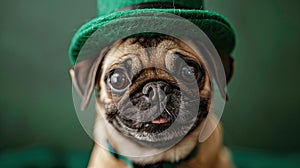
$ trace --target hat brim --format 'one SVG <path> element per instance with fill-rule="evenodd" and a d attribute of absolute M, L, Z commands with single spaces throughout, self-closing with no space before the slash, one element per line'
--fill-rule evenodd
<path fill-rule="evenodd" d="M 117 12 L 107 15 L 98 17 L 90 21 L 82 26 L 75 34 L 72 40 L 69 51 L 69 55 L 71 60 L 73 64 L 75 64 L 80 51 L 88 39 L 92 36 L 95 31 L 103 29 L 101 32 L 104 35 L 97 39 L 97 41 L 102 41 L 108 44 L 108 43 L 118 39 L 115 38 L 122 32 L 129 31 L 137 27 L 145 26 L 144 28 L 151 32 L 156 32 L 157 30 L 167 26 L 179 26 L 183 26 L 184 23 L 179 18 L 175 17 L 169 17 L 164 15 L 154 16 L 148 14 L 150 13 L 154 14 L 157 13 L 165 13 L 174 14 L 189 21 L 194 24 L 204 32 L 209 38 L 216 48 L 230 54 L 235 46 L 235 34 L 233 29 L 225 17 L 215 12 L 206 10 L 168 9 L 138 9 L 134 10 L 129 10 Z M 113 28 L 104 29 L 104 27 L 110 26 L 111 24 Z M 140 24 L 141 19 L 145 23 L 147 23 L 147 25 Z M 146 14 L 148 15 L 140 15 L 142 14 Z M 165 25 L 160 23 L 166 23 Z M 131 25 L 129 27 L 125 25 Z M 159 21 L 161 22 L 154 22 Z"/>

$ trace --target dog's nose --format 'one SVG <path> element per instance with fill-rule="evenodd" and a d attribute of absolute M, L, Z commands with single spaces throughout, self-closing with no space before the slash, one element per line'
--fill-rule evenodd
<path fill-rule="evenodd" d="M 143 94 L 148 95 L 149 99 L 153 102 L 157 101 L 161 101 L 165 99 L 166 95 L 167 87 L 168 89 L 168 84 L 166 82 L 160 81 L 156 81 L 158 82 L 150 82 L 145 85 L 142 90 Z"/>

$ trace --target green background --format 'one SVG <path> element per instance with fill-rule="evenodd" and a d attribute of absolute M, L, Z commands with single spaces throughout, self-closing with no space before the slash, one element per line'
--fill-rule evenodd
<path fill-rule="evenodd" d="M 0 73 L 0 154 L 40 146 L 45 146 L 59 151 L 68 152 L 77 151 L 88 152 L 92 147 L 92 141 L 84 131 L 77 118 L 72 101 L 72 86 L 68 71 L 71 66 L 67 51 L 72 36 L 81 25 L 96 16 L 96 0 L 0 0 L 0 50 L 1 54 Z M 235 28 L 237 33 L 237 44 L 233 56 L 236 61 L 236 65 L 234 77 L 229 86 L 229 100 L 222 118 L 224 128 L 226 144 L 233 149 L 291 154 L 300 151 L 300 78 L 299 71 L 300 56 L 299 52 L 300 36 L 300 9 L 300 0 L 254 0 L 250 1 L 230 0 L 206 0 L 206 8 L 217 11 L 227 17 Z"/>

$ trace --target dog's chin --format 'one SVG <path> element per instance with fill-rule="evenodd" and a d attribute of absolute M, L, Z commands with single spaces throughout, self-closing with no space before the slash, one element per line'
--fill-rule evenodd
<path fill-rule="evenodd" d="M 167 148 L 173 145 L 183 138 L 188 132 L 183 130 L 191 130 L 193 123 L 188 123 L 173 121 L 167 118 L 159 117 L 152 121 L 146 122 L 135 122 L 135 124 L 130 124 L 134 121 L 117 116 L 113 126 L 123 134 L 134 141 L 143 146 L 154 148 Z M 176 126 L 174 126 L 174 122 L 176 122 Z"/>

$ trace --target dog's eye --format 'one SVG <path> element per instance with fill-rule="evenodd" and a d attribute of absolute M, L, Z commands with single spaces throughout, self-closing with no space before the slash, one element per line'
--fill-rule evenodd
<path fill-rule="evenodd" d="M 193 64 L 189 64 L 191 65 L 186 65 L 181 68 L 181 76 L 184 81 L 188 82 L 192 82 L 194 80 L 199 80 L 199 79 L 201 76 L 202 75 L 199 69 L 199 67 Z"/>
<path fill-rule="evenodd" d="M 117 71 L 112 72 L 109 78 L 108 77 L 108 82 L 112 90 L 116 92 L 122 92 L 130 85 L 130 81 L 128 77 L 124 72 L 120 71 L 117 70 Z"/>

